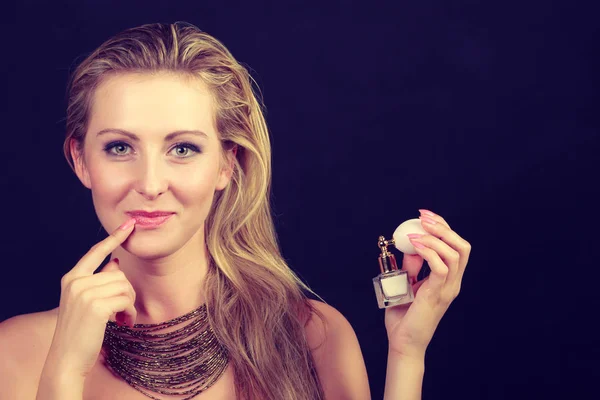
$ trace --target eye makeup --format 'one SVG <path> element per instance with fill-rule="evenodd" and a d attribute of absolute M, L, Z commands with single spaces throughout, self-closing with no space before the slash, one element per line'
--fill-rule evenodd
<path fill-rule="evenodd" d="M 127 148 L 131 149 L 131 146 L 127 143 L 123 141 L 111 141 L 104 146 L 103 150 L 107 155 L 117 157 L 123 157 L 128 155 L 131 153 L 114 153 L 113 149 L 123 148 Z M 170 151 L 177 149 L 186 149 L 192 152 L 192 155 L 175 156 L 178 158 L 188 158 L 194 155 L 202 152 L 202 149 L 198 146 L 192 143 L 188 142 L 179 142 L 174 144 Z"/>

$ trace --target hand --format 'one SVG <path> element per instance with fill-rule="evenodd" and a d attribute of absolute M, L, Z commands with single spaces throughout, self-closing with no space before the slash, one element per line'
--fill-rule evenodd
<path fill-rule="evenodd" d="M 106 257 L 130 235 L 135 225 L 134 221 L 129 227 L 126 222 L 105 239 L 92 247 L 69 272 L 61 278 L 61 295 L 56 328 L 46 364 L 53 363 L 47 369 L 61 368 L 61 375 L 67 374 L 73 379 L 84 380 L 96 363 L 102 347 L 106 325 L 111 316 L 121 312 L 129 324 L 133 326 L 137 314 L 134 306 L 135 294 L 133 287 L 119 268 L 116 260 L 112 260 L 97 274 L 93 273 Z"/>
<path fill-rule="evenodd" d="M 435 330 L 452 301 L 457 297 L 460 291 L 462 278 L 471 252 L 471 245 L 452 230 L 443 218 L 439 215 L 427 216 L 427 210 L 423 210 L 420 218 L 423 227 L 428 234 L 411 241 L 418 253 L 414 255 L 403 255 L 402 270 L 408 271 L 408 275 L 415 281 L 412 286 L 415 294 L 414 301 L 410 304 L 400 305 L 387 308 L 385 314 L 385 323 L 389 342 L 390 350 L 402 356 L 417 358 L 424 357 L 426 349 L 433 336 Z M 421 281 L 416 282 L 417 275 L 422 267 L 424 259 L 428 261 L 431 271 L 429 276 Z M 426 222 L 428 217 L 438 223 L 433 225 Z M 420 243 L 425 248 L 417 248 Z"/>

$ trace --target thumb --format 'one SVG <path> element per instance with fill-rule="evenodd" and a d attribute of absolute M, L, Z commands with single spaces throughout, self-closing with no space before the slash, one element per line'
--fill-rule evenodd
<path fill-rule="evenodd" d="M 103 272 L 116 271 L 120 270 L 119 266 L 119 262 L 118 258 L 113 258 L 115 259 L 110 260 L 107 264 L 102 267 L 99 272 Z"/>
<path fill-rule="evenodd" d="M 423 266 L 424 260 L 419 254 L 409 255 L 411 254 L 403 254 L 402 266 L 401 270 L 407 271 L 412 284 L 417 277 L 419 273 Z"/>

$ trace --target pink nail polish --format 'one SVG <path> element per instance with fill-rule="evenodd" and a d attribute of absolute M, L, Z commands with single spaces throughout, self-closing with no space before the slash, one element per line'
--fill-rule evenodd
<path fill-rule="evenodd" d="M 433 217 L 436 215 L 434 213 L 428 210 L 424 209 L 419 209 L 420 212 L 425 215 Z"/>
<path fill-rule="evenodd" d="M 434 220 L 426 216 L 423 216 L 419 218 L 426 223 L 427 223 L 434 225 L 438 223 Z"/>
<path fill-rule="evenodd" d="M 413 233 L 411 234 L 410 234 L 405 235 L 411 239 L 419 238 L 423 236 L 422 234 L 417 234 Z"/>
<path fill-rule="evenodd" d="M 126 230 L 128 229 L 135 224 L 136 221 L 135 218 L 131 218 L 123 224 L 121 225 L 120 229 L 122 230 Z"/>
<path fill-rule="evenodd" d="M 417 248 L 421 249 L 425 248 L 425 246 L 418 242 L 414 239 L 410 239 L 410 242 Z"/>

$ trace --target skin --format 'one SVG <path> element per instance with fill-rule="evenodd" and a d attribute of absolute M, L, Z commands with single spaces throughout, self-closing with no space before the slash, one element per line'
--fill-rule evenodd
<path fill-rule="evenodd" d="M 211 95 L 203 83 L 197 80 L 192 81 L 170 74 L 148 75 L 121 74 L 107 79 L 95 92 L 93 107 L 82 155 L 71 145 L 78 177 L 91 192 L 96 213 L 106 231 L 111 232 L 129 218 L 125 212 L 133 210 L 165 210 L 177 213 L 158 229 L 151 230 L 136 228 L 123 244 L 112 252 L 112 258 L 118 258 L 120 267 L 135 290 L 135 323 L 155 323 L 177 317 L 199 306 L 204 300 L 199 288 L 207 270 L 207 250 L 204 244 L 204 222 L 210 210 L 215 192 L 225 188 L 231 177 L 214 124 L 214 109 Z M 186 133 L 166 142 L 167 134 L 181 130 L 198 130 L 204 132 L 207 137 Z M 122 129 L 137 135 L 138 142 L 118 132 L 97 133 L 108 128 Z M 177 145 L 182 141 L 198 147 L 200 152 Z M 105 151 L 106 146 L 117 141 L 117 146 Z"/>

